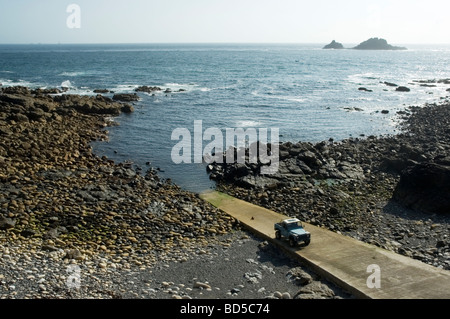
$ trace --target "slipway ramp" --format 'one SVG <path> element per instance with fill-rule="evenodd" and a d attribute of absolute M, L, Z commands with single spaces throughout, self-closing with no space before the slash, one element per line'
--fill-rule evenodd
<path fill-rule="evenodd" d="M 319 227 L 304 223 L 305 228 L 311 233 L 311 242 L 309 246 L 301 246 L 292 248 L 284 241 L 275 240 L 274 223 L 293 216 L 286 216 L 215 191 L 201 193 L 200 197 L 239 221 L 244 226 L 257 235 L 273 243 L 320 275 L 351 293 L 358 298 L 381 299 L 450 299 L 450 271 L 443 270 L 402 255 L 395 253 Z"/>

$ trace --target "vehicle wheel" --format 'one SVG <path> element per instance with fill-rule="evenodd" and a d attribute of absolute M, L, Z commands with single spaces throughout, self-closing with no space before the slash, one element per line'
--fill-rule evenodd
<path fill-rule="evenodd" d="M 310 244 L 310 240 L 306 240 L 308 241 L 305 241 L 305 245 L 308 246 Z"/>
<path fill-rule="evenodd" d="M 292 238 L 289 238 L 289 243 L 291 247 L 295 247 L 297 243 L 296 242 L 294 239 L 295 238 L 290 237 Z"/>
<path fill-rule="evenodd" d="M 280 231 L 276 231 L 275 234 L 276 239 L 279 240 L 281 239 L 281 235 Z"/>

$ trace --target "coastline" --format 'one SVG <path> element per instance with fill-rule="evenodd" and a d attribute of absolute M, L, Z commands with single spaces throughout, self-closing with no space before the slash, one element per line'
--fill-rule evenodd
<path fill-rule="evenodd" d="M 114 123 L 107 119 L 123 112 L 133 112 L 132 106 L 101 96 L 55 95 L 58 90 L 31 90 L 25 87 L 1 88 L 0 101 L 0 177 L 2 190 L 0 200 L 0 298 L 40 298 L 58 299 L 65 298 L 250 298 L 291 297 L 304 298 L 352 298 L 337 287 L 332 290 L 318 278 L 310 275 L 300 268 L 292 281 L 286 281 L 287 272 L 300 266 L 291 263 L 282 255 L 273 256 L 263 264 L 257 259 L 262 256 L 267 244 L 242 232 L 238 222 L 202 200 L 195 194 L 183 190 L 168 181 L 161 180 L 152 168 L 142 175 L 126 163 L 115 163 L 107 158 L 94 155 L 90 143 L 95 140 L 107 140 L 107 128 Z M 212 261 L 202 262 L 204 258 L 214 260 L 224 279 L 219 283 L 200 278 L 204 272 L 201 267 L 211 268 Z M 177 276 L 163 270 L 187 266 L 198 272 L 198 281 L 190 282 L 181 271 Z M 231 254 L 224 261 L 219 257 L 234 249 L 239 249 L 241 257 L 240 268 L 230 267 Z M 263 275 L 260 269 L 244 277 L 242 266 L 262 267 L 269 281 L 255 290 Z M 237 283 L 224 292 L 224 286 L 231 277 L 236 277 Z M 253 263 L 241 258 L 255 253 Z M 169 286 L 178 279 L 177 293 Z M 158 273 L 158 269 L 163 269 L 156 280 L 152 273 Z M 245 293 L 245 285 L 253 287 Z M 180 291 L 180 285 L 184 285 L 185 291 Z M 130 280 L 130 275 L 140 279 Z M 271 264 L 276 270 L 270 272 Z M 302 282 L 301 287 L 295 279 Z"/>
<path fill-rule="evenodd" d="M 108 118 L 133 109 L 103 97 L 51 97 L 49 93 L 14 87 L 3 90 L 1 95 L 0 138 L 1 217 L 0 222 L 1 261 L 0 284 L 1 298 L 244 298 L 270 298 L 282 295 L 304 299 L 353 298 L 339 288 L 328 283 L 288 259 L 265 243 L 241 230 L 238 222 L 201 200 L 195 195 L 159 178 L 154 169 L 141 176 L 126 163 L 118 163 L 93 155 L 90 141 L 107 139 Z M 330 167 L 307 165 L 312 171 L 306 174 L 285 165 L 281 172 L 288 173 L 275 189 L 273 179 L 263 188 L 238 187 L 235 183 L 220 183 L 219 188 L 234 196 L 283 213 L 294 212 L 306 221 L 443 268 L 448 269 L 449 239 L 445 236 L 449 228 L 449 216 L 422 213 L 404 209 L 390 200 L 400 177 L 400 172 L 414 156 L 424 155 L 423 161 L 440 158 L 449 152 L 448 126 L 449 104 L 410 109 L 404 120 L 405 131 L 394 137 L 384 138 L 351 139 L 340 142 L 305 143 L 289 144 L 282 149 L 282 162 L 286 164 L 293 156 L 298 157 L 302 151 L 310 150 L 309 159 L 323 161 L 325 153 L 330 158 L 344 155 L 346 164 Z M 79 278 L 82 289 L 67 288 L 68 280 Z M 298 280 L 285 281 L 295 268 Z M 327 184 L 331 177 L 343 182 Z M 189 269 L 189 278 L 183 274 L 183 269 Z M 230 278 L 236 281 L 229 285 Z"/>

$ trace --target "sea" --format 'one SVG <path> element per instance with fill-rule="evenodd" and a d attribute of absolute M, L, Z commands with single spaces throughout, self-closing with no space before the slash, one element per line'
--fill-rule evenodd
<path fill-rule="evenodd" d="M 280 142 L 315 142 L 332 140 L 337 141 L 349 138 L 363 138 L 371 135 L 384 136 L 398 133 L 399 112 L 410 106 L 423 106 L 429 103 L 437 103 L 449 95 L 450 85 L 433 81 L 450 78 L 450 45 L 410 45 L 406 51 L 323 50 L 320 44 L 89 44 L 83 45 L 55 44 L 31 44 L 27 45 L 0 45 L 0 82 L 3 87 L 20 85 L 32 88 L 68 88 L 67 94 L 95 95 L 94 89 L 108 89 L 110 93 L 103 94 L 111 97 L 118 93 L 133 93 L 139 86 L 157 86 L 164 90 L 152 93 L 138 93 L 141 99 L 134 103 L 135 113 L 121 115 L 113 119 L 119 125 L 108 128 L 109 141 L 92 143 L 95 153 L 118 162 L 130 162 L 145 171 L 150 167 L 157 169 L 161 178 L 170 180 L 186 190 L 198 193 L 216 187 L 207 174 L 205 163 L 192 162 L 175 164 L 172 152 L 181 140 L 188 142 L 187 138 L 173 136 L 174 130 L 181 129 L 190 133 L 194 143 L 194 122 L 201 123 L 203 132 L 209 128 L 219 129 L 226 135 L 226 129 L 278 129 Z M 410 88 L 410 92 L 399 92 L 385 81 Z"/>

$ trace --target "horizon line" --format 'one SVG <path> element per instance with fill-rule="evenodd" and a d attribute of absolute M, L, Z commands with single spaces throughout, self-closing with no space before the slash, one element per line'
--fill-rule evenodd
<path fill-rule="evenodd" d="M 206 44 L 211 45 L 215 44 L 230 45 L 270 45 L 268 44 L 277 45 L 325 45 L 331 42 L 232 42 L 218 41 L 216 42 L 28 42 L 6 43 L 0 43 L 0 45 L 153 45 L 151 44 L 160 45 L 189 45 L 187 44 L 196 45 L 204 45 Z M 399 45 L 450 45 L 450 43 L 393 43 Z M 356 42 L 341 42 L 339 43 L 350 45 L 359 44 Z"/>

